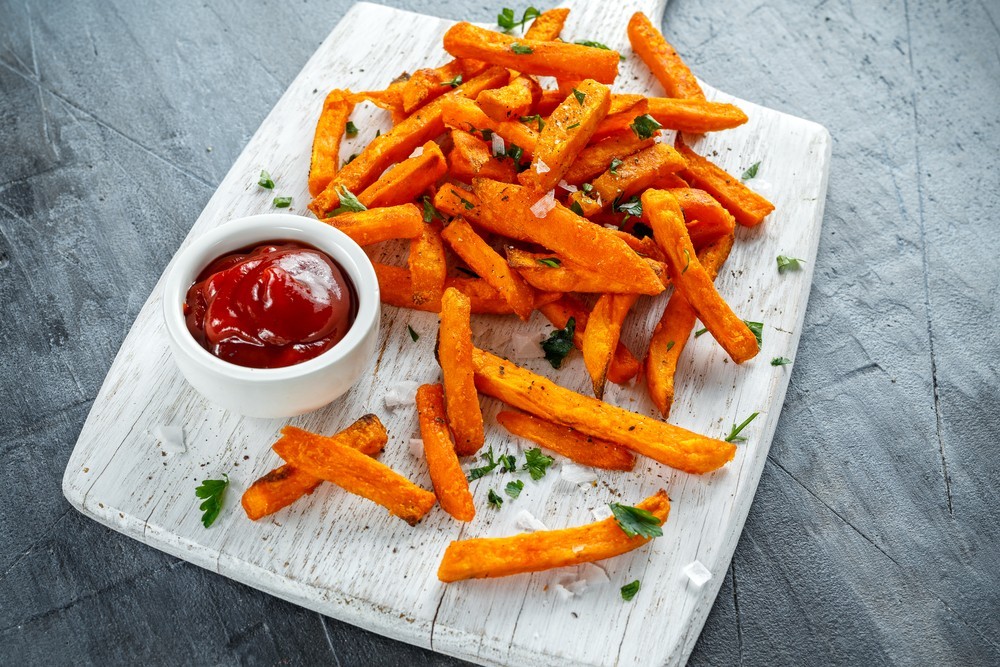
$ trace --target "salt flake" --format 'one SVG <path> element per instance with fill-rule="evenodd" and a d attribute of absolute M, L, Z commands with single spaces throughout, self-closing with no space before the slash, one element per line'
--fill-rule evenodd
<path fill-rule="evenodd" d="M 689 579 L 694 586 L 699 589 L 712 578 L 712 573 L 700 561 L 696 560 L 683 567 L 682 571 Z"/>
<path fill-rule="evenodd" d="M 532 515 L 528 510 L 521 509 L 515 517 L 515 524 L 517 528 L 527 532 L 532 532 L 542 530 L 547 530 L 547 527 L 539 520 Z"/>
<path fill-rule="evenodd" d="M 511 360 L 521 360 L 543 358 L 545 353 L 540 344 L 545 338 L 544 333 L 531 333 L 517 332 L 512 335 L 509 342 L 510 356 Z"/>
<path fill-rule="evenodd" d="M 578 190 L 577 186 L 568 183 L 563 179 L 559 181 L 558 186 L 567 192 L 577 192 Z"/>
<path fill-rule="evenodd" d="M 384 398 L 384 402 L 386 407 L 391 410 L 404 406 L 411 406 L 415 404 L 415 395 L 419 385 L 416 381 L 404 380 L 398 382 L 387 391 Z"/>
<path fill-rule="evenodd" d="M 540 159 L 538 159 L 535 165 L 535 169 L 536 173 L 541 174 L 551 171 L 550 167 L 546 163 Z"/>
<path fill-rule="evenodd" d="M 159 441 L 162 449 L 166 452 L 171 453 L 182 453 L 186 452 L 183 428 L 175 425 L 156 425 L 150 434 Z"/>
<path fill-rule="evenodd" d="M 556 201 L 554 195 L 554 190 L 550 190 L 534 204 L 530 208 L 533 215 L 537 218 L 541 219 L 546 217 L 549 211 L 551 211 L 556 205 Z"/>
<path fill-rule="evenodd" d="M 503 138 L 498 134 L 494 132 L 492 135 L 492 151 L 494 156 L 504 156 L 506 153 L 505 143 Z"/>
<path fill-rule="evenodd" d="M 423 440 L 418 438 L 410 438 L 408 442 L 408 447 L 409 453 L 412 457 L 420 459 L 424 458 L 424 447 Z"/>

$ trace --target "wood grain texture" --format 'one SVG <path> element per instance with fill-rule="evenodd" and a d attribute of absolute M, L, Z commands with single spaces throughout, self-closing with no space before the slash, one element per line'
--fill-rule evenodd
<path fill-rule="evenodd" d="M 674 0 L 666 17 L 666 33 L 702 77 L 741 97 L 823 122 L 836 137 L 833 180 L 804 335 L 782 418 L 735 558 L 690 661 L 694 664 L 995 664 L 1000 656 L 996 640 L 1000 531 L 995 512 L 997 379 L 995 353 L 997 274 L 968 267 L 989 267 L 999 249 L 992 228 L 1000 119 L 996 8 L 979 2 L 855 4 L 835 0 L 810 7 L 791 2 L 717 4 Z M 250 135 L 349 3 L 291 3 L 260 10 L 182 2 L 163 4 L 74 3 L 54 12 L 30 3 L 0 3 L 0 111 L 0 294 L 11 317 L 0 318 L 5 363 L 0 368 L 0 391 L 8 400 L 0 414 L 0 453 L 7 476 L 0 497 L 7 511 L 0 513 L 0 663 L 218 663 L 457 664 L 446 658 L 318 616 L 138 544 L 72 512 L 58 491 L 71 444 L 126 330 L 171 255 Z M 444 1 L 421 3 L 425 13 L 490 21 L 497 7 Z"/>

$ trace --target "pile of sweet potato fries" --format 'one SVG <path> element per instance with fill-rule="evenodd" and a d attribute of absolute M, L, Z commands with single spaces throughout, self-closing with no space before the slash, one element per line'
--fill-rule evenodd
<path fill-rule="evenodd" d="M 384 303 L 441 314 L 438 350 L 443 382 L 419 387 L 415 401 L 434 494 L 375 460 L 388 438 L 376 416 L 369 414 L 331 438 L 287 427 L 273 449 L 287 463 L 254 483 L 242 498 L 248 516 L 255 520 L 283 508 L 325 481 L 376 502 L 413 525 L 437 502 L 457 521 L 472 521 L 476 510 L 459 458 L 476 454 L 485 442 L 479 394 L 489 395 L 520 411 L 502 412 L 496 420 L 509 431 L 577 463 L 612 470 L 632 470 L 636 453 L 685 472 L 702 473 L 718 469 L 734 457 L 734 445 L 602 402 L 606 382 L 625 383 L 639 375 L 640 361 L 618 341 L 623 322 L 638 298 L 673 288 L 645 356 L 645 379 L 652 401 L 668 417 L 678 359 L 698 319 L 736 364 L 759 353 L 757 336 L 716 291 L 714 279 L 733 247 L 735 225 L 757 226 L 774 206 L 685 144 L 680 133 L 714 132 L 742 125 L 748 118 L 734 105 L 707 101 L 695 77 L 647 17 L 637 12 L 628 23 L 628 42 L 664 88 L 666 98 L 612 92 L 620 53 L 593 42 L 582 44 L 559 40 L 569 9 L 544 11 L 519 38 L 460 22 L 445 33 L 444 48 L 454 59 L 441 66 L 401 76 L 383 91 L 333 90 L 326 98 L 316 130 L 309 176 L 312 212 L 365 246 L 392 239 L 410 239 L 408 267 L 375 265 Z M 452 542 L 437 572 L 442 581 L 498 576 L 598 560 L 634 549 L 649 540 L 610 519 L 575 528 Z M 581 350 L 596 398 L 584 396 L 474 346 L 469 317 L 474 313 L 511 314 L 525 320 L 537 309 Z M 392 113 L 393 126 L 341 166 L 340 142 L 355 106 L 366 100 Z M 662 525 L 670 506 L 663 491 L 637 505 Z M 674 146 L 658 141 L 661 130 L 677 130 Z M 556 84 L 546 90 L 540 77 L 554 77 Z"/>

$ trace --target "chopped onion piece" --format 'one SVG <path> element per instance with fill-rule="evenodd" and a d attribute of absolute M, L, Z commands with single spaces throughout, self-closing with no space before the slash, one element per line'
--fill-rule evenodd
<path fill-rule="evenodd" d="M 548 213 L 556 206 L 556 200 L 554 194 L 554 190 L 550 190 L 540 199 L 530 207 L 532 214 L 537 218 L 541 219 L 546 217 Z"/>

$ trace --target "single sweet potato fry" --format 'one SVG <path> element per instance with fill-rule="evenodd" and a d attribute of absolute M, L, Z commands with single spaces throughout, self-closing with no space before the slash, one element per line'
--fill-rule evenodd
<path fill-rule="evenodd" d="M 615 51 L 609 51 L 561 42 L 514 37 L 478 27 L 466 22 L 460 22 L 451 27 L 444 35 L 443 43 L 445 50 L 455 57 L 474 58 L 524 73 L 570 79 L 591 78 L 606 84 L 613 84 L 618 72 L 619 54 Z"/>
<path fill-rule="evenodd" d="M 402 109 L 408 115 L 414 112 L 417 108 L 450 91 L 463 81 L 474 77 L 483 72 L 488 66 L 485 62 L 472 59 L 455 59 L 439 67 L 421 69 L 414 72 L 401 88 Z"/>
<path fill-rule="evenodd" d="M 397 206 L 371 209 L 363 211 L 343 213 L 323 221 L 345 233 L 362 247 L 391 239 L 416 238 L 422 234 L 424 225 L 421 212 L 414 204 L 405 204 Z"/>
<path fill-rule="evenodd" d="M 564 176 L 566 182 L 573 185 L 580 185 L 607 171 L 612 161 L 616 159 L 623 160 L 641 150 L 651 147 L 655 143 L 653 139 L 640 139 L 629 129 L 626 133 L 622 133 L 592 144 L 586 147 L 576 158 Z"/>
<path fill-rule="evenodd" d="M 569 203 L 578 205 L 584 216 L 592 216 L 610 207 L 616 202 L 623 202 L 647 188 L 657 179 L 667 174 L 676 172 L 684 168 L 685 162 L 678 152 L 665 144 L 657 143 L 652 146 L 632 155 L 616 163 L 592 182 L 592 188 L 588 193 L 582 190 L 572 193 L 569 197 Z"/>
<path fill-rule="evenodd" d="M 358 195 L 358 200 L 368 208 L 393 206 L 411 202 L 422 194 L 447 172 L 448 166 L 440 147 L 433 141 L 428 141 L 423 145 L 421 154 L 404 160 L 400 162 L 383 174 L 371 185 Z"/>
<path fill-rule="evenodd" d="M 655 181 L 651 186 L 654 189 L 660 189 L 667 190 L 691 187 L 678 173 L 671 173 Z"/>
<path fill-rule="evenodd" d="M 666 129 L 699 134 L 735 128 L 747 122 L 748 118 L 742 110 L 732 104 L 707 101 L 703 99 L 648 98 L 648 113 Z"/>
<path fill-rule="evenodd" d="M 705 95 L 693 74 L 677 53 L 658 30 L 643 13 L 637 12 L 630 19 L 627 30 L 629 40 L 634 52 L 643 60 L 663 87 L 669 96 L 680 98 L 699 98 L 704 99 Z"/>
<path fill-rule="evenodd" d="M 482 414 L 477 393 L 475 388 L 471 358 L 473 344 L 470 322 L 471 306 L 469 298 L 454 288 L 445 291 L 440 312 L 440 326 L 438 340 L 438 359 L 441 367 L 447 407 L 447 418 L 455 438 L 455 450 L 460 457 L 474 455 L 482 446 L 484 441 L 484 430 Z"/>
<path fill-rule="evenodd" d="M 563 177 L 579 154 L 588 144 L 598 125 L 605 117 L 610 104 L 610 92 L 608 87 L 591 79 L 586 79 L 553 111 L 539 135 L 534 150 L 531 167 L 517 176 L 521 184 L 539 193 L 552 189 Z"/>
<path fill-rule="evenodd" d="M 616 518 L 612 517 L 597 522 L 567 529 L 539 531 L 498 538 L 476 538 L 451 542 L 445 552 L 438 570 L 438 579 L 446 583 L 469 579 L 500 577 L 561 567 L 602 560 L 626 553 L 646 544 L 651 539 L 638 535 L 629 537 L 618 524 Z M 670 503 L 665 491 L 661 490 L 636 506 L 655 515 L 662 524 L 668 518 Z"/>
<path fill-rule="evenodd" d="M 733 444 L 700 435 L 679 427 L 617 407 L 563 388 L 543 377 L 475 347 L 473 352 L 476 386 L 479 391 L 546 420 L 569 426 L 583 433 L 612 442 L 682 471 L 693 473 L 704 473 L 720 468 L 734 457 L 736 448 Z"/>
<path fill-rule="evenodd" d="M 581 302 L 570 296 L 563 296 L 562 298 L 547 304 L 539 305 L 538 309 L 557 328 L 565 328 L 570 318 L 575 318 L 574 346 L 578 349 L 582 349 L 584 333 L 588 324 L 590 313 Z M 639 362 L 631 352 L 619 341 L 617 345 L 607 374 L 608 380 L 619 385 L 627 383 L 638 374 L 640 367 Z"/>
<path fill-rule="evenodd" d="M 528 75 L 521 75 L 512 79 L 508 85 L 500 88 L 484 90 L 477 96 L 476 101 L 485 114 L 495 121 L 516 121 L 522 116 L 530 114 L 535 105 L 541 96 L 541 87 L 535 79 Z"/>
<path fill-rule="evenodd" d="M 440 306 L 429 301 L 424 301 L 418 304 L 414 302 L 411 272 L 405 268 L 377 263 L 373 263 L 379 284 L 381 301 L 386 304 L 428 312 L 439 312 Z M 453 287 L 470 298 L 472 312 L 478 314 L 493 314 L 508 315 L 514 313 L 506 300 L 493 288 L 480 278 L 449 278 L 445 281 L 445 287 Z"/>
<path fill-rule="evenodd" d="M 465 473 L 462 469 L 452 443 L 445 416 L 444 393 L 440 384 L 419 386 L 416 395 L 416 405 L 425 455 L 431 480 L 439 503 L 444 510 L 456 520 L 466 522 L 471 521 L 475 515 L 475 509 Z"/>
<path fill-rule="evenodd" d="M 290 464 L 285 464 L 271 471 L 253 483 L 243 494 L 241 503 L 250 520 L 257 520 L 289 505 L 302 496 L 311 493 L 323 480 Z M 325 436 L 314 434 L 292 426 L 285 427 L 282 432 L 284 438 L 294 439 L 302 442 L 305 447 L 322 449 L 331 441 L 354 448 L 366 455 L 373 456 L 380 452 L 387 442 L 387 433 L 376 415 L 368 414 L 333 436 Z"/>
<path fill-rule="evenodd" d="M 326 97 L 317 125 L 312 148 L 308 182 L 309 192 L 314 196 L 323 190 L 337 172 L 340 162 L 340 146 L 346 125 L 355 106 L 353 94 L 345 90 L 333 90 Z"/>
<path fill-rule="evenodd" d="M 526 38 L 539 41 L 551 41 L 555 40 L 559 37 L 568 15 L 570 11 L 568 8 L 554 8 L 544 12 L 533 21 L 528 29 L 524 34 Z"/>
<path fill-rule="evenodd" d="M 622 325 L 626 316 L 638 298 L 636 294 L 602 294 L 594 304 L 584 332 L 581 351 L 588 371 L 591 377 L 595 396 L 599 399 L 603 398 L 604 389 L 614 352 L 619 342 Z"/>
<path fill-rule="evenodd" d="M 453 147 L 448 156 L 448 172 L 451 177 L 457 180 L 469 183 L 476 177 L 481 177 L 508 183 L 516 182 L 516 170 L 513 160 L 505 158 L 501 159 L 493 156 L 489 145 L 471 133 L 459 130 L 452 130 L 451 135 Z"/>
<path fill-rule="evenodd" d="M 543 89 L 541 97 L 535 107 L 535 112 L 544 117 L 548 117 L 565 99 L 568 95 L 564 92 L 558 89 Z"/>
<path fill-rule="evenodd" d="M 733 232 L 735 225 L 735 219 L 719 202 L 703 190 L 685 187 L 668 189 L 670 193 L 675 197 L 683 212 L 688 233 L 695 248 L 699 252 L 716 241 L 725 237 Z"/>
<path fill-rule="evenodd" d="M 368 101 L 391 113 L 394 126 L 405 120 L 408 115 L 403 109 L 403 90 L 411 75 L 404 73 L 391 82 L 387 88 L 382 90 L 363 91 L 355 94 L 354 102 Z"/>
<path fill-rule="evenodd" d="M 543 447 L 583 465 L 612 470 L 633 470 L 636 458 L 629 450 L 618 445 L 583 434 L 569 427 L 549 422 L 525 413 L 510 411 L 503 411 L 496 415 L 497 422 L 512 434 L 530 440 Z"/>
<path fill-rule="evenodd" d="M 734 216 L 736 222 L 744 226 L 754 226 L 762 222 L 765 217 L 774 210 L 774 205 L 765 198 L 754 192 L 739 180 L 689 148 L 678 133 L 674 145 L 688 163 L 681 175 L 691 186 L 706 191 Z"/>
<path fill-rule="evenodd" d="M 440 308 L 441 299 L 445 289 L 447 267 L 444 243 L 441 236 L 442 225 L 438 220 L 424 224 L 421 235 L 411 240 L 408 261 L 412 283 L 412 300 L 415 305 L 427 304 L 429 308 Z"/>
<path fill-rule="evenodd" d="M 523 320 L 528 320 L 534 308 L 535 292 L 520 276 L 510 269 L 506 261 L 483 240 L 462 217 L 456 217 L 443 229 L 442 236 L 456 254 L 460 257 L 480 276 L 497 290 L 508 302 L 516 314 Z"/>
<path fill-rule="evenodd" d="M 518 272 L 533 288 L 548 292 L 568 292 L 634 294 L 639 293 L 635 284 L 627 273 L 616 276 L 610 276 L 593 271 L 572 261 L 557 257 L 552 253 L 535 253 L 513 248 L 507 248 L 507 263 Z M 646 258 L 646 262 L 661 278 L 665 278 L 665 268 L 661 263 Z"/>
<path fill-rule="evenodd" d="M 434 494 L 414 484 L 388 467 L 353 448 L 332 440 L 326 442 L 322 448 L 310 447 L 300 439 L 282 438 L 272 446 L 275 452 L 288 463 L 316 477 L 332 483 L 349 492 L 373 501 L 389 510 L 392 514 L 414 525 L 429 511 L 436 501 Z"/>
<path fill-rule="evenodd" d="M 671 296 L 658 323 L 654 328 L 645 362 L 647 387 L 651 399 L 665 419 L 668 418 L 674 395 L 674 381 L 678 361 L 695 326 L 696 315 L 680 291 L 675 291 Z M 735 239 L 731 230 L 728 235 L 698 253 L 698 257 L 713 280 L 729 254 Z"/>
<path fill-rule="evenodd" d="M 428 104 L 371 142 L 357 157 L 338 172 L 323 191 L 313 199 L 309 207 L 320 219 L 324 218 L 339 205 L 341 187 L 356 194 L 361 192 L 377 179 L 389 166 L 406 158 L 418 147 L 431 140 L 444 132 L 442 113 L 445 101 L 452 97 L 474 97 L 486 88 L 504 85 L 508 79 L 508 73 L 504 68 L 493 67 L 464 83 L 459 87 Z"/>
<path fill-rule="evenodd" d="M 503 138 L 505 151 L 509 151 L 512 143 L 522 149 L 524 157 L 530 157 L 538 140 L 538 133 L 532 128 L 518 120 L 497 122 L 485 114 L 475 101 L 459 97 L 451 97 L 445 103 L 443 109 L 443 119 L 446 127 L 473 132 L 481 132 L 485 130 L 498 135 Z"/>
<path fill-rule="evenodd" d="M 664 252 L 668 273 L 675 286 L 713 336 L 738 365 L 756 356 L 759 351 L 758 343 L 754 334 L 743 320 L 736 316 L 714 287 L 712 278 L 699 260 L 686 229 L 682 213 L 676 199 L 668 191 L 648 190 L 642 194 L 643 208 L 649 217 L 656 241 Z"/>

